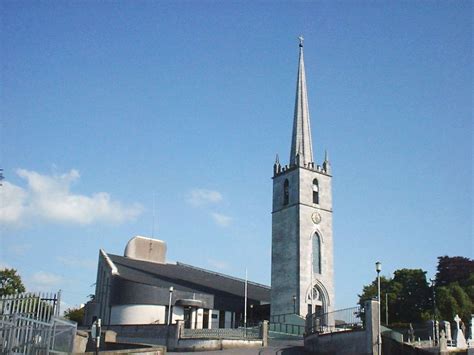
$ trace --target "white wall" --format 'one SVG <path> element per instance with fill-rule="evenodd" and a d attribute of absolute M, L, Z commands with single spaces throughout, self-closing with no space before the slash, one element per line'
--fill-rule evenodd
<path fill-rule="evenodd" d="M 120 305 L 118 306 L 112 306 L 110 320 L 110 324 L 114 325 L 125 324 L 150 324 L 154 323 L 159 324 L 164 324 L 166 317 L 166 307 L 158 305 Z"/>
<path fill-rule="evenodd" d="M 210 324 L 209 328 L 215 329 L 219 328 L 219 310 L 210 310 Z M 217 316 L 216 318 L 212 318 L 212 315 L 216 315 Z"/>
<path fill-rule="evenodd" d="M 196 313 L 197 317 L 197 320 L 196 329 L 202 329 L 203 327 L 203 310 L 202 308 L 198 308 Z"/>
<path fill-rule="evenodd" d="M 208 316 L 208 329 L 211 329 L 212 327 L 212 312 L 213 312 L 210 308 Z"/>
<path fill-rule="evenodd" d="M 184 311 L 183 307 L 178 306 L 174 306 L 172 307 L 173 313 L 172 322 L 175 323 L 176 323 L 177 320 L 184 320 Z"/>

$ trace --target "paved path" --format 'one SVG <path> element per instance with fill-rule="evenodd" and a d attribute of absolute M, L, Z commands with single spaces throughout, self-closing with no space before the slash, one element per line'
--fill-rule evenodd
<path fill-rule="evenodd" d="M 211 351 L 197 352 L 174 352 L 169 354 L 185 354 L 208 355 L 276 355 L 291 355 L 308 354 L 304 351 L 303 344 L 303 340 L 277 340 L 269 339 L 269 346 L 264 348 L 244 349 L 232 349 Z"/>

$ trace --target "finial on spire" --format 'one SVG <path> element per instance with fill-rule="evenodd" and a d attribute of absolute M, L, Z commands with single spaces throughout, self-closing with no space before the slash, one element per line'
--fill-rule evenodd
<path fill-rule="evenodd" d="M 328 174 L 330 175 L 332 172 L 331 165 L 329 161 L 329 155 L 326 149 L 325 152 L 325 156 L 324 161 L 322 166 L 324 171 Z"/>
<path fill-rule="evenodd" d="M 274 176 L 278 175 L 281 171 L 281 166 L 279 160 L 279 156 L 280 155 L 276 154 L 276 159 L 274 164 L 273 167 Z"/>
<path fill-rule="evenodd" d="M 304 39 L 302 35 L 301 34 L 298 38 L 300 43 L 299 42 L 299 47 L 303 47 L 303 45 Z"/>

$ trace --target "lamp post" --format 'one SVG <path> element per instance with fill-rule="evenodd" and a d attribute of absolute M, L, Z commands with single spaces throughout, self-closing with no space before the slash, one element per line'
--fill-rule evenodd
<path fill-rule="evenodd" d="M 432 290 L 433 308 L 433 339 L 436 345 L 438 341 L 437 332 L 436 310 L 435 287 L 435 279 L 430 279 L 431 283 Z"/>
<path fill-rule="evenodd" d="M 293 295 L 293 309 L 294 307 L 293 311 L 295 311 L 292 313 L 296 314 L 296 295 Z"/>
<path fill-rule="evenodd" d="M 171 323 L 171 316 L 172 318 L 171 306 L 173 290 L 174 290 L 172 285 L 171 287 L 170 285 L 169 290 L 169 300 L 168 317 L 168 327 Z"/>
<path fill-rule="evenodd" d="M 381 313 L 380 315 L 381 309 L 381 301 L 380 280 L 380 272 L 382 268 L 382 266 L 381 262 L 377 261 L 375 265 L 376 266 L 377 278 L 377 286 L 378 314 L 378 318 L 377 347 L 378 351 L 376 354 L 381 355 L 381 345 L 382 341 L 381 336 Z"/>
<path fill-rule="evenodd" d="M 311 249 L 310 258 L 310 294 L 311 310 L 310 315 L 314 313 L 315 313 L 314 300 L 314 296 L 313 291 L 314 287 L 313 280 L 314 275 L 313 274 L 314 270 L 313 265 L 314 260 L 312 259 L 314 258 L 313 251 L 313 238 L 314 234 L 313 233 L 310 237 L 310 251 Z"/>

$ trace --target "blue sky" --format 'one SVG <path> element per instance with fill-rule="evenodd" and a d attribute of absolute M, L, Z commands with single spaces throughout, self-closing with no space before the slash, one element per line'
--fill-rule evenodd
<path fill-rule="evenodd" d="M 0 191 L 0 265 L 18 268 L 29 290 L 63 290 L 66 307 L 80 304 L 93 292 L 99 248 L 121 255 L 127 241 L 135 235 L 154 236 L 167 242 L 169 259 L 243 277 L 247 266 L 250 280 L 270 284 L 272 167 L 276 152 L 284 163 L 288 161 L 296 80 L 299 34 L 305 36 L 305 59 L 315 158 L 320 164 L 327 148 L 333 168 L 336 309 L 354 305 L 363 286 L 375 278 L 374 261 L 382 260 L 384 276 L 402 267 L 425 269 L 432 278 L 440 255 L 473 257 L 472 200 L 472 2 L 420 1 L 217 2 L 211 1 L 31 2 L 1 1 L 1 107 L 0 164 L 6 177 Z"/>

